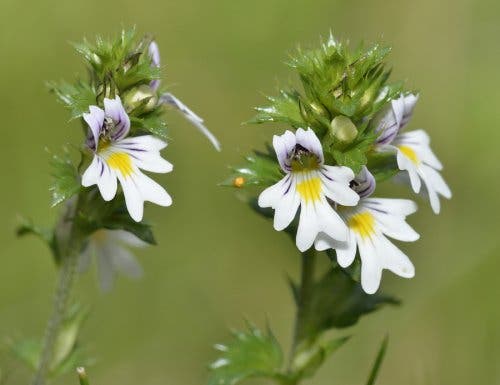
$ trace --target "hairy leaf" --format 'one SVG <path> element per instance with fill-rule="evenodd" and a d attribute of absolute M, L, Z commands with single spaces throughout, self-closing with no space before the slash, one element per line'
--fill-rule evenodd
<path fill-rule="evenodd" d="M 283 363 L 283 355 L 281 347 L 270 330 L 263 332 L 252 325 L 248 325 L 248 331 L 237 331 L 233 332 L 233 340 L 226 345 L 216 345 L 215 348 L 221 352 L 221 356 L 209 366 L 212 373 L 208 383 L 210 385 L 234 385 L 247 378 L 263 377 L 272 378 L 279 376 L 279 371 Z"/>
<path fill-rule="evenodd" d="M 149 244 L 156 244 L 151 225 L 144 221 L 140 222 L 135 222 L 130 216 L 127 211 L 123 194 L 119 194 L 112 200 L 108 202 L 104 201 L 100 196 L 96 188 L 92 188 L 88 192 L 85 197 L 79 219 L 80 226 L 88 235 L 102 228 L 113 230 L 121 229 L 129 232 L 135 235 L 140 239 Z"/>
<path fill-rule="evenodd" d="M 378 309 L 382 306 L 388 304 L 396 305 L 400 302 L 393 297 L 381 294 L 376 294 L 370 295 L 365 293 L 358 282 L 354 281 L 342 268 L 336 266 L 325 274 L 321 279 L 315 282 L 312 290 L 310 307 L 305 319 L 302 334 L 298 336 L 299 341 L 314 341 L 323 332 L 329 329 L 334 328 L 339 329 L 351 326 L 357 323 L 359 318 Z"/>
<path fill-rule="evenodd" d="M 97 98 L 96 91 L 87 82 L 80 81 L 73 85 L 66 82 L 61 82 L 60 84 L 52 83 L 48 83 L 49 90 L 55 94 L 60 102 L 62 102 L 71 112 L 71 118 L 73 119 L 81 117 L 83 113 L 88 112 L 90 105 L 97 105 Z"/>
<path fill-rule="evenodd" d="M 84 357 L 82 349 L 77 345 L 77 339 L 82 325 L 88 313 L 88 309 L 75 305 L 68 312 L 63 322 L 54 347 L 54 354 L 49 367 L 49 373 L 50 377 L 54 377 L 75 369 L 77 365 L 90 363 L 90 361 Z M 33 339 L 27 339 L 10 344 L 10 348 L 12 353 L 21 361 L 34 371 L 38 366 L 42 349 L 42 341 Z"/>
<path fill-rule="evenodd" d="M 51 174 L 53 178 L 52 184 L 49 190 L 51 191 L 52 199 L 51 203 L 52 207 L 57 205 L 72 197 L 74 195 L 79 191 L 81 186 L 80 181 L 80 177 L 77 169 L 70 158 L 69 151 L 67 148 L 63 148 L 63 155 L 52 154 L 50 161 L 50 163 L 52 170 Z"/>
<path fill-rule="evenodd" d="M 267 187 L 279 181 L 283 176 L 280 166 L 275 157 L 270 153 L 270 149 L 268 149 L 269 153 L 267 154 L 255 151 L 254 154 L 247 156 L 243 165 L 231 168 L 233 172 L 231 176 L 221 183 L 222 186 L 230 186 L 240 188 L 255 186 L 263 187 Z"/>

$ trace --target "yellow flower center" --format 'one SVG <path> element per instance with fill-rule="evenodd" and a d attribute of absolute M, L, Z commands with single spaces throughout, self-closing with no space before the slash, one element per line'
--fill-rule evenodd
<path fill-rule="evenodd" d="M 401 145 L 400 147 L 399 145 L 399 150 L 409 159 L 416 165 L 420 163 L 420 161 L 417 155 L 414 150 L 410 147 L 409 146 Z"/>
<path fill-rule="evenodd" d="M 305 202 L 314 202 L 320 200 L 321 184 L 321 180 L 319 177 L 307 178 L 299 183 L 298 182 L 296 188 L 298 192 L 302 198 Z"/>
<path fill-rule="evenodd" d="M 109 167 L 120 172 L 125 177 L 131 175 L 133 170 L 131 158 L 130 155 L 124 152 L 117 152 L 109 155 L 106 161 Z"/>
<path fill-rule="evenodd" d="M 358 213 L 352 216 L 348 221 L 348 225 L 350 229 L 358 233 L 363 238 L 369 238 L 373 235 L 375 231 L 374 227 L 375 221 L 373 215 L 369 212 L 364 212 Z"/>

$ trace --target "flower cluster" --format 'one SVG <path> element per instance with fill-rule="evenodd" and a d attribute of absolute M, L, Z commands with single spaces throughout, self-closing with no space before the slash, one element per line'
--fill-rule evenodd
<path fill-rule="evenodd" d="M 122 33 L 118 40 L 110 42 L 98 38 L 96 45 L 86 42 L 75 47 L 88 62 L 90 77 L 88 82 L 81 81 L 74 85 L 63 83 L 52 87 L 57 96 L 72 112 L 72 117 L 82 120 L 85 135 L 79 168 L 74 167 L 70 161 L 64 160 L 62 169 L 68 176 L 63 184 L 62 172 L 55 172 L 55 184 L 52 189 L 55 203 L 68 202 L 73 195 L 77 195 L 81 208 L 77 217 L 80 221 L 79 226 L 84 228 L 87 237 L 82 266 L 86 266 L 91 255 L 96 255 L 100 269 L 101 286 L 106 289 L 110 286 L 114 271 L 122 271 L 136 277 L 140 269 L 129 254 L 115 243 L 118 236 L 128 245 L 133 238 L 149 243 L 154 241 L 149 225 L 143 222 L 144 202 L 148 201 L 161 206 L 171 206 L 172 199 L 165 189 L 145 173 L 167 173 L 173 171 L 173 165 L 162 157 L 160 152 L 167 146 L 166 124 L 163 119 L 165 109 L 172 108 L 180 112 L 207 137 L 216 149 L 220 151 L 220 144 L 213 134 L 205 127 L 203 120 L 172 94 L 161 88 L 160 76 L 160 53 L 157 43 L 150 38 L 136 39 L 134 31 Z"/>
<path fill-rule="evenodd" d="M 304 96 L 298 90 L 284 91 L 276 98 L 269 98 L 271 106 L 260 108 L 254 122 L 285 122 L 294 128 L 272 139 L 280 172 L 273 168 L 272 154 L 249 157 L 246 166 L 236 169 L 232 178 L 234 187 L 244 187 L 254 185 L 265 187 L 258 197 L 257 203 L 260 208 L 274 210 L 274 228 L 280 231 L 292 225 L 296 232 L 296 246 L 302 253 L 312 247 L 319 251 L 335 250 L 338 265 L 345 268 L 352 266 L 358 252 L 361 263 L 361 284 L 365 292 L 372 294 L 378 290 L 383 270 L 387 269 L 402 277 L 411 278 L 415 273 L 414 266 L 407 256 L 388 238 L 408 242 L 416 241 L 420 236 L 406 221 L 406 217 L 418 209 L 412 200 L 373 197 L 378 182 L 393 177 L 408 180 L 413 190 L 418 193 L 423 183 L 434 212 L 440 213 L 440 196 L 451 198 L 451 192 L 439 172 L 443 167 L 430 148 L 428 135 L 423 130 L 405 131 L 418 99 L 418 94 L 404 91 L 396 84 L 387 84 L 389 72 L 384 70 L 383 60 L 389 50 L 378 45 L 352 53 L 342 44 L 331 38 L 318 51 L 300 52 L 291 64 L 299 73 L 305 92 Z"/>

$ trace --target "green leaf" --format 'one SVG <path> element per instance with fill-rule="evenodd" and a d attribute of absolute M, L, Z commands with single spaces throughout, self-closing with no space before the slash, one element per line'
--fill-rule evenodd
<path fill-rule="evenodd" d="M 122 93 L 135 86 L 143 84 L 149 84 L 151 81 L 160 77 L 160 69 L 151 65 L 151 60 L 147 52 L 147 48 L 151 39 L 145 38 L 138 41 L 135 30 L 129 31 L 123 31 L 119 37 L 111 40 L 97 37 L 95 43 L 91 43 L 85 39 L 82 43 L 74 44 L 75 49 L 82 55 L 89 65 L 91 70 L 93 84 L 99 85 L 104 89 L 108 88 L 115 93 Z"/>
<path fill-rule="evenodd" d="M 97 94 L 94 88 L 86 82 L 80 81 L 73 85 L 62 81 L 60 84 L 53 83 L 48 83 L 49 90 L 55 94 L 60 102 L 62 102 L 71 112 L 71 118 L 73 119 L 81 117 L 83 113 L 88 112 L 90 105 L 97 105 Z"/>
<path fill-rule="evenodd" d="M 82 308 L 81 306 L 75 305 L 69 311 L 62 325 L 55 343 L 51 367 L 53 371 L 61 367 L 65 362 L 67 363 L 68 359 L 75 349 L 78 336 L 83 323 L 87 317 L 89 312 L 89 308 Z"/>
<path fill-rule="evenodd" d="M 276 378 L 280 376 L 279 372 L 283 362 L 283 355 L 281 347 L 270 330 L 268 329 L 266 333 L 249 324 L 248 331 L 233 331 L 234 338 L 228 345 L 216 345 L 215 348 L 221 352 L 221 356 L 214 362 L 210 366 L 211 374 L 208 385 L 234 385 L 245 379 L 259 377 L 272 378 Z"/>
<path fill-rule="evenodd" d="M 56 261 L 54 262 L 58 263 L 58 255 L 59 255 L 55 238 L 54 230 L 51 228 L 40 227 L 34 224 L 30 219 L 22 218 L 20 223 L 16 230 L 16 236 L 21 237 L 28 235 L 33 235 L 45 242 L 52 252 Z"/>
<path fill-rule="evenodd" d="M 292 364 L 292 370 L 294 374 L 294 377 L 301 378 L 305 378 L 312 377 L 320 367 L 326 359 L 328 357 L 346 343 L 350 337 L 341 337 L 329 341 L 316 343 L 311 345 L 307 344 L 307 347 L 299 347 L 298 351 L 295 355 Z"/>
<path fill-rule="evenodd" d="M 125 230 L 135 235 L 140 239 L 149 244 L 156 244 L 152 229 L 150 224 L 144 221 L 140 222 L 135 222 L 130 216 L 126 208 L 125 201 L 123 194 L 119 194 L 112 200 L 107 202 L 102 199 L 94 187 L 87 192 L 87 193 L 82 205 L 82 209 L 78 218 L 80 227 L 89 235 L 98 230 L 103 228 L 113 230 Z"/>
<path fill-rule="evenodd" d="M 384 181 L 393 177 L 398 174 L 400 170 L 398 166 L 396 157 L 394 153 L 388 152 L 383 153 L 370 153 L 368 157 L 367 167 L 375 178 L 377 183 Z"/>
<path fill-rule="evenodd" d="M 381 294 L 376 294 L 370 295 L 365 293 L 358 282 L 355 281 L 341 268 L 337 266 L 325 274 L 321 279 L 314 283 L 310 297 L 311 301 L 309 310 L 306 315 L 303 324 L 302 333 L 298 336 L 298 340 L 306 342 L 315 341 L 321 333 L 332 328 L 339 329 L 349 327 L 357 323 L 360 317 L 379 309 L 382 306 L 387 304 L 396 305 L 400 302 L 393 297 Z"/>
<path fill-rule="evenodd" d="M 76 366 L 83 363 L 90 363 L 90 361 L 84 357 L 82 349 L 79 348 L 77 341 L 81 327 L 88 314 L 88 309 L 75 305 L 70 309 L 63 322 L 54 347 L 54 354 L 51 362 L 49 366 L 49 376 L 54 377 L 75 369 Z M 37 369 L 39 362 L 42 349 L 42 344 L 41 340 L 27 339 L 11 344 L 10 348 L 12 353 L 21 361 L 33 370 Z"/>
<path fill-rule="evenodd" d="M 70 198 L 78 192 L 79 192 L 81 186 L 80 181 L 80 176 L 77 169 L 70 158 L 69 150 L 64 146 L 62 155 L 52 154 L 51 156 L 50 163 L 52 170 L 51 174 L 53 178 L 52 184 L 49 189 L 51 192 L 52 197 L 51 206 L 53 207 L 65 201 Z"/>
<path fill-rule="evenodd" d="M 233 174 L 220 184 L 223 186 L 228 186 L 240 188 L 250 187 L 254 186 L 265 187 L 269 186 L 279 181 L 283 176 L 281 169 L 277 161 L 275 156 L 271 155 L 269 148 L 267 154 L 255 151 L 254 154 L 247 156 L 243 165 L 232 168 Z"/>
<path fill-rule="evenodd" d="M 140 117 L 131 117 L 131 121 L 132 127 L 150 133 L 163 139 L 167 139 L 167 125 L 163 118 L 158 111 L 162 110 L 157 110 L 145 115 L 143 115 Z"/>
<path fill-rule="evenodd" d="M 338 165 L 345 166 L 351 168 L 356 176 L 361 170 L 362 166 L 366 165 L 368 160 L 366 154 L 371 147 L 376 138 L 376 135 L 372 133 L 362 133 L 356 140 L 346 146 L 341 143 L 334 143 L 331 149 L 327 148 L 333 156 Z"/>
<path fill-rule="evenodd" d="M 248 123 L 282 122 L 286 122 L 294 127 L 301 127 L 305 123 L 301 113 L 301 107 L 300 94 L 296 91 L 290 91 L 280 90 L 280 96 L 276 97 L 267 97 L 270 103 L 270 105 L 266 107 L 257 107 L 258 114 Z"/>
<path fill-rule="evenodd" d="M 376 380 L 382 363 L 385 356 L 388 344 L 388 336 L 386 336 L 383 341 L 380 347 L 369 377 L 367 382 L 366 385 L 374 385 Z"/>
<path fill-rule="evenodd" d="M 16 236 L 20 237 L 28 235 L 34 235 L 38 237 L 43 241 L 47 243 L 51 248 L 54 241 L 54 237 L 53 230 L 35 225 L 30 219 L 22 218 L 21 223 L 16 230 Z"/>
<path fill-rule="evenodd" d="M 40 341 L 32 339 L 27 339 L 11 344 L 10 348 L 13 355 L 21 361 L 31 369 L 36 370 L 39 360 L 41 349 L 41 345 Z"/>

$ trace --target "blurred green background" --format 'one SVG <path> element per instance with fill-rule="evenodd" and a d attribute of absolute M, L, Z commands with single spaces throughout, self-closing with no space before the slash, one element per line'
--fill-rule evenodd
<path fill-rule="evenodd" d="M 500 335 L 498 219 L 499 168 L 497 164 L 500 108 L 499 47 L 499 3 L 488 0 L 356 1 L 332 0 L 176 1 L 28 0 L 0 0 L 0 107 L 2 119 L 2 173 L 0 239 L 0 335 L 2 339 L 41 335 L 49 310 L 55 273 L 48 250 L 36 239 L 16 240 L 13 233 L 18 214 L 26 214 L 40 223 L 51 224 L 58 210 L 49 210 L 49 165 L 45 146 L 56 151 L 65 143 L 78 143 L 81 134 L 75 123 L 67 123 L 70 114 L 45 91 L 44 80 L 74 79 L 86 70 L 68 42 L 101 34 L 109 36 L 136 24 L 138 31 L 154 33 L 161 48 L 165 78 L 174 93 L 201 115 L 223 144 L 223 153 L 216 153 L 197 131 L 173 112 L 169 116 L 171 142 L 164 156 L 175 164 L 174 172 L 159 178 L 174 198 L 174 205 L 167 209 L 148 206 L 147 215 L 154 223 L 160 246 L 137 253 L 146 273 L 140 282 L 119 278 L 112 293 L 101 295 L 96 287 L 94 273 L 87 274 L 78 282 L 75 294 L 94 309 L 83 331 L 83 341 L 98 363 L 88 370 L 95 384 L 203 384 L 207 377 L 206 364 L 216 357 L 211 344 L 228 340 L 228 327 L 243 327 L 244 316 L 262 326 L 268 318 L 282 344 L 289 346 L 293 308 L 284 277 L 298 274 L 299 255 L 285 234 L 273 231 L 270 223 L 250 211 L 231 191 L 215 185 L 227 175 L 227 164 L 235 164 L 254 147 L 260 147 L 282 128 L 273 125 L 241 126 L 253 114 L 252 107 L 264 103 L 263 94 L 275 94 L 277 85 L 286 85 L 293 75 L 283 63 L 298 44 L 315 47 L 331 28 L 336 35 L 353 41 L 384 41 L 392 46 L 393 79 L 407 80 L 407 87 L 420 89 L 421 96 L 410 128 L 424 127 L 431 133 L 433 147 L 445 165 L 444 175 L 454 192 L 453 201 L 445 202 L 441 216 L 434 216 L 426 202 L 420 201 L 421 210 L 409 220 L 422 235 L 418 243 L 404 247 L 416 265 L 417 277 L 409 282 L 385 273 L 382 288 L 403 298 L 403 307 L 389 308 L 364 318 L 357 326 L 341 334 L 354 334 L 353 340 L 331 358 L 311 384 L 360 384 L 365 380 L 379 344 L 387 332 L 391 342 L 378 384 L 500 384 Z M 12 364 L 3 351 L 0 363 L 13 369 L 6 383 L 25 383 L 30 373 Z M 406 188 L 388 186 L 394 195 L 412 196 Z M 58 380 L 57 384 L 77 383 L 71 374 Z"/>

